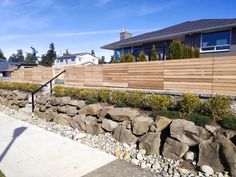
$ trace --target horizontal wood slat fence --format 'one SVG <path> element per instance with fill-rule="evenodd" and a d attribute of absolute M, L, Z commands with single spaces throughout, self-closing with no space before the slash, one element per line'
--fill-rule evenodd
<path fill-rule="evenodd" d="M 34 68 L 21 68 L 11 73 L 11 79 L 9 79 L 13 82 L 24 82 L 35 83 L 42 84 L 50 80 L 53 76 L 53 71 L 51 67 L 36 67 Z"/>
<path fill-rule="evenodd" d="M 82 67 L 66 67 L 66 72 L 64 76 L 65 85 L 91 87 L 111 87 L 136 88 L 162 90 L 168 90 L 175 91 L 196 93 L 217 94 L 236 95 L 236 55 L 231 57 L 213 57 L 209 58 L 187 59 L 178 60 L 158 61 L 147 62 L 129 63 L 111 64 L 86 66 Z"/>

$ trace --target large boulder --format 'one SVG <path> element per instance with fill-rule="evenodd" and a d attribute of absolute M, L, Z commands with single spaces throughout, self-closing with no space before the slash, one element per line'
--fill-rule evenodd
<path fill-rule="evenodd" d="M 67 105 L 67 115 L 70 116 L 75 116 L 78 112 L 77 107 L 73 106 Z"/>
<path fill-rule="evenodd" d="M 139 149 L 144 149 L 146 150 L 148 154 L 159 154 L 160 144 L 161 141 L 160 136 L 160 132 L 155 133 L 151 132 L 150 132 L 146 134 L 139 139 L 139 143 L 138 145 Z"/>
<path fill-rule="evenodd" d="M 199 144 L 199 157 L 197 165 L 199 166 L 203 165 L 207 165 L 212 167 L 216 172 L 224 171 L 224 169 L 226 169 L 231 172 L 231 176 L 236 176 L 236 148 L 232 142 L 222 135 L 216 135 L 215 137 L 209 140 L 203 142 Z"/>
<path fill-rule="evenodd" d="M 155 121 L 154 124 L 153 123 L 156 132 L 160 132 L 169 126 L 172 121 L 173 120 L 171 120 L 167 118 L 162 116 L 158 116 Z"/>
<path fill-rule="evenodd" d="M 52 96 L 51 95 L 48 99 L 49 104 L 53 106 L 57 106 L 58 104 L 56 97 Z"/>
<path fill-rule="evenodd" d="M 106 118 L 102 119 L 102 128 L 107 131 L 111 132 L 116 128 L 118 127 L 118 123 L 111 120 L 109 119 L 104 119 Z"/>
<path fill-rule="evenodd" d="M 92 134 L 100 134 L 104 133 L 104 131 L 101 126 L 101 124 L 97 123 L 93 123 L 90 125 L 86 126 L 86 129 L 85 129 L 87 133 Z"/>
<path fill-rule="evenodd" d="M 88 105 L 79 110 L 79 114 L 92 115 L 97 115 L 100 111 L 102 108 L 103 107 L 99 104 L 92 104 Z"/>
<path fill-rule="evenodd" d="M 170 125 L 170 135 L 171 137 L 176 139 L 183 143 L 184 143 L 190 146 L 193 146 L 198 144 L 204 140 L 208 139 L 210 136 L 209 132 L 208 132 L 204 129 L 201 127 L 196 126 L 193 122 L 182 119 L 176 119 L 175 121 L 174 119 Z"/>
<path fill-rule="evenodd" d="M 86 115 L 77 115 L 72 118 L 71 126 L 74 128 L 78 128 L 84 130 L 85 130 L 86 126 L 85 123 Z"/>
<path fill-rule="evenodd" d="M 17 91 L 19 92 L 15 92 L 17 100 L 27 100 L 28 98 L 28 94 L 23 92 Z"/>
<path fill-rule="evenodd" d="M 59 114 L 60 113 L 66 113 L 67 111 L 67 107 L 65 106 L 58 106 L 57 110 Z"/>
<path fill-rule="evenodd" d="M 167 138 L 165 142 L 164 147 L 162 153 L 163 156 L 168 158 L 176 160 L 182 158 L 187 151 L 188 151 L 189 147 L 189 146 L 185 144 L 175 140 L 171 138 Z"/>
<path fill-rule="evenodd" d="M 207 165 L 212 167 L 215 171 L 224 171 L 224 167 L 221 163 L 220 155 L 219 151 L 220 149 L 220 145 L 217 143 L 211 140 L 206 140 L 208 141 L 204 141 L 199 144 L 199 156 L 197 165 L 199 166 L 203 165 Z"/>
<path fill-rule="evenodd" d="M 115 106 L 104 106 L 100 111 L 98 114 L 98 117 L 103 118 L 105 118 L 108 112 L 109 111 L 115 108 L 113 107 Z"/>
<path fill-rule="evenodd" d="M 149 130 L 150 125 L 153 123 L 153 119 L 147 116 L 140 116 L 132 120 L 132 128 L 133 134 L 138 135 L 142 135 L 148 132 Z"/>
<path fill-rule="evenodd" d="M 76 107 L 79 109 L 80 109 L 86 106 L 86 105 L 85 101 L 81 100 L 77 101 L 79 100 L 71 100 L 68 105 Z"/>
<path fill-rule="evenodd" d="M 57 97 L 59 98 L 55 98 L 57 99 L 57 103 L 61 106 L 65 106 L 65 105 L 69 104 L 69 103 L 71 99 L 70 97 Z"/>
<path fill-rule="evenodd" d="M 137 141 L 137 137 L 134 136 L 131 131 L 126 129 L 126 128 L 122 126 L 118 126 L 118 127 L 114 129 L 114 131 L 113 135 L 116 140 L 122 143 L 128 143 L 126 144 L 135 143 Z"/>
<path fill-rule="evenodd" d="M 55 114 L 54 119 L 55 122 L 61 125 L 64 125 L 69 126 L 71 121 L 71 118 L 68 116 L 64 114 Z"/>
<path fill-rule="evenodd" d="M 139 115 L 139 112 L 136 110 L 129 108 L 116 108 L 109 110 L 107 113 L 108 116 L 112 119 L 116 121 L 124 121 L 126 120 L 131 121 Z"/>

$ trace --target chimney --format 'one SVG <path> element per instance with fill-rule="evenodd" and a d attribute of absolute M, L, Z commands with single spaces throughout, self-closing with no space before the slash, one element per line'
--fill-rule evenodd
<path fill-rule="evenodd" d="M 123 28 L 122 27 L 120 34 L 120 40 L 128 39 L 128 38 L 132 37 L 132 34 L 128 32 L 128 31 Z"/>

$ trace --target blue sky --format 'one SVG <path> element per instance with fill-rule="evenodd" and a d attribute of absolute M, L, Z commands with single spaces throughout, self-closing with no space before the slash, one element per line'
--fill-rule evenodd
<path fill-rule="evenodd" d="M 100 49 L 101 46 L 119 40 L 119 33 L 122 27 L 135 35 L 155 30 L 189 20 L 193 20 L 205 18 L 236 18 L 236 0 L 0 0 L 0 47 L 6 56 L 8 57 L 18 49 L 23 49 L 24 52 L 30 52 L 30 46 L 34 47 L 39 51 L 39 55 L 46 53 L 48 49 L 49 43 L 54 42 L 58 55 L 62 54 L 67 48 L 71 53 L 84 52 L 89 52 L 93 49 L 98 56 L 104 55 L 108 59 L 113 52 L 112 51 Z"/>

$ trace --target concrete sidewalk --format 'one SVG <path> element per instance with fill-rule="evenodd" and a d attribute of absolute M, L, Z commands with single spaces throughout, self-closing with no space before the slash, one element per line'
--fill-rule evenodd
<path fill-rule="evenodd" d="M 0 113 L 0 169 L 4 172 L 7 177 L 76 177 L 85 175 L 116 160 L 117 159 L 113 156 L 71 140 L 60 136 L 24 122 L 17 120 L 2 113 Z"/>

